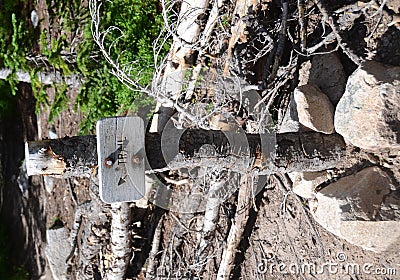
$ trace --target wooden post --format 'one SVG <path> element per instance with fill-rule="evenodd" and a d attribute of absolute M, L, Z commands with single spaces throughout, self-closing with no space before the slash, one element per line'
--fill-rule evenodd
<path fill-rule="evenodd" d="M 345 155 L 346 146 L 341 136 L 337 134 L 327 135 L 315 132 L 309 132 L 300 134 L 294 133 L 277 134 L 275 156 L 272 158 L 267 155 L 256 151 L 261 144 L 260 135 L 246 134 L 249 144 L 249 150 L 240 150 L 240 146 L 232 146 L 223 133 L 218 131 L 202 130 L 187 130 L 182 136 L 179 142 L 179 151 L 174 156 L 169 155 L 170 160 L 165 161 L 161 148 L 161 135 L 156 133 L 146 133 L 145 139 L 146 155 L 148 163 L 146 170 L 167 168 L 174 170 L 187 166 L 203 165 L 208 166 L 218 163 L 224 168 L 236 161 L 236 166 L 231 166 L 232 171 L 244 172 L 244 163 L 253 162 L 253 167 L 259 168 L 260 174 L 269 174 L 279 172 L 310 171 L 320 171 L 335 167 Z M 26 155 L 28 175 L 61 175 L 65 177 L 91 174 L 97 166 L 96 136 L 90 135 L 59 139 L 26 142 Z M 205 143 L 213 146 L 218 153 L 214 156 L 208 155 L 206 159 L 201 157 L 200 149 Z M 235 155 L 235 150 L 240 152 Z"/>
<path fill-rule="evenodd" d="M 53 139 L 28 142 L 25 145 L 25 155 L 27 167 L 27 172 L 28 176 L 35 175 L 63 175 L 64 177 L 79 176 L 89 176 L 94 172 L 97 167 L 96 137 L 92 135 L 87 136 L 82 136 L 68 137 L 61 139 Z"/>
<path fill-rule="evenodd" d="M 256 170 L 260 176 L 280 172 L 309 171 L 319 171 L 333 168 L 346 156 L 346 146 L 342 138 L 339 134 L 328 135 L 315 132 L 268 135 L 249 134 L 234 132 L 227 132 L 197 129 L 179 130 L 175 128 L 169 128 L 162 133 L 144 133 L 144 127 L 142 121 L 137 117 L 128 117 L 129 121 L 124 117 L 105 119 L 97 127 L 107 132 L 97 137 L 92 135 L 26 143 L 26 158 L 28 175 L 40 174 L 44 175 L 81 176 L 90 176 L 98 166 L 99 171 L 100 191 L 103 200 L 107 202 L 117 202 L 137 200 L 143 196 L 145 191 L 144 180 L 144 172 L 151 173 L 167 170 L 177 170 L 181 168 L 192 168 L 196 166 L 208 167 L 219 167 L 244 174 Z"/>
<path fill-rule="evenodd" d="M 272 135 L 245 134 L 198 129 L 200 130 L 186 130 L 183 134 L 178 131 L 169 133 L 169 138 L 165 139 L 159 134 L 147 133 L 145 138 L 146 154 L 149 165 L 145 170 L 168 168 L 173 171 L 184 167 L 205 166 L 218 166 L 229 169 L 234 172 L 245 173 L 251 168 L 257 168 L 260 176 L 279 172 L 310 171 L 319 171 L 334 168 L 345 155 L 346 145 L 342 137 L 338 134 L 332 134 L 328 135 L 316 132 L 276 134 L 276 138 Z M 206 144 L 212 146 L 216 152 L 214 155 L 203 155 L 201 149 Z M 178 141 L 178 149 L 173 147 Z"/>

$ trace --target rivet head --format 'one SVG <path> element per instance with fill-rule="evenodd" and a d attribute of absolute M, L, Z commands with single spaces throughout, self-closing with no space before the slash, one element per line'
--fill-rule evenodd
<path fill-rule="evenodd" d="M 141 158 L 136 155 L 133 155 L 132 158 L 132 162 L 133 164 L 137 164 L 141 163 Z"/>
<path fill-rule="evenodd" d="M 110 168 L 114 163 L 114 161 L 110 158 L 106 158 L 104 162 L 104 165 L 108 168 Z"/>

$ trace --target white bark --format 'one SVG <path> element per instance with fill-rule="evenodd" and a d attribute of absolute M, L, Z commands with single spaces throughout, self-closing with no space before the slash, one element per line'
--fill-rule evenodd
<path fill-rule="evenodd" d="M 38 81 L 42 84 L 47 85 L 60 84 L 64 82 L 71 87 L 79 88 L 82 84 L 83 80 L 81 75 L 77 74 L 72 74 L 67 76 L 63 76 L 59 71 L 56 70 L 52 71 L 42 71 L 37 73 Z M 18 70 L 16 74 L 16 79 L 21 82 L 31 83 L 31 78 L 29 73 L 21 70 Z M 0 68 L 0 79 L 5 80 L 12 73 L 11 69 L 5 68 Z"/>
<path fill-rule="evenodd" d="M 198 39 L 201 29 L 200 25 L 197 23 L 200 16 L 205 13 L 208 5 L 208 0 L 202 0 L 198 1 L 183 1 L 180 11 L 178 20 L 178 24 L 169 55 L 159 91 L 168 95 L 173 100 L 177 100 L 182 93 L 185 76 L 185 71 L 192 66 L 185 59 L 191 56 L 194 52 L 192 44 Z M 153 115 L 153 120 L 150 132 L 160 132 L 169 118 L 169 116 L 161 113 L 157 113 Z M 173 104 L 166 104 L 158 100 L 157 107 L 159 109 L 163 107 L 177 107 Z M 166 15 L 164 15 L 164 21 L 168 24 L 168 20 Z M 164 1 L 162 1 L 164 11 L 166 10 Z M 166 110 L 168 109 L 161 109 L 160 111 Z"/>
<path fill-rule="evenodd" d="M 112 219 L 111 226 L 111 249 L 113 257 L 111 262 L 110 269 L 107 273 L 106 280 L 118 280 L 125 279 L 125 275 L 127 267 L 129 263 L 130 255 L 131 251 L 129 231 L 128 231 L 130 220 L 130 208 L 128 203 L 112 203 L 111 206 Z"/>
<path fill-rule="evenodd" d="M 207 201 L 202 230 L 198 235 L 198 246 L 196 252 L 196 261 L 199 263 L 204 263 L 205 255 L 207 247 L 212 239 L 208 238 L 215 232 L 219 216 L 219 212 L 220 208 L 221 198 L 214 194 L 219 190 L 221 185 L 214 181 L 210 182 L 210 187 L 208 193 Z M 224 181 L 221 183 L 225 183 Z"/>
<path fill-rule="evenodd" d="M 203 47 L 207 44 L 213 30 L 217 22 L 218 17 L 219 13 L 219 9 L 221 8 L 223 4 L 223 0 L 214 0 L 214 3 L 212 8 L 210 12 L 209 18 L 206 25 L 204 29 L 204 31 L 201 37 L 200 42 L 201 47 Z"/>
<path fill-rule="evenodd" d="M 219 280 L 231 279 L 230 277 L 234 266 L 235 256 L 246 226 L 252 204 L 252 196 L 253 194 L 252 190 L 251 175 L 242 175 L 241 182 L 238 195 L 237 206 L 234 222 L 232 223 L 226 243 L 227 243 L 222 256 L 216 279 Z"/>
<path fill-rule="evenodd" d="M 224 76 L 230 76 L 229 69 L 229 59 L 231 58 L 234 47 L 239 40 L 246 40 L 246 36 L 243 34 L 246 28 L 246 24 L 241 18 L 248 14 L 249 7 L 253 7 L 253 11 L 258 4 L 258 0 L 237 0 L 235 8 L 233 15 L 238 15 L 239 19 L 235 25 L 231 27 L 231 37 L 229 41 L 227 53 L 227 59 L 224 68 Z"/>
<path fill-rule="evenodd" d="M 189 43 L 194 43 L 197 39 L 200 32 L 200 26 L 198 23 L 198 19 L 204 14 L 206 9 L 208 5 L 208 0 L 198 0 L 194 1 L 183 1 L 181 7 L 179 18 L 179 24 L 177 29 L 177 33 L 180 38 L 185 41 Z"/>
<path fill-rule="evenodd" d="M 159 221 L 154 233 L 154 235 L 151 250 L 148 259 L 148 263 L 146 271 L 146 279 L 151 279 L 155 277 L 156 258 L 159 252 L 160 246 L 161 237 L 163 222 L 163 216 Z"/>

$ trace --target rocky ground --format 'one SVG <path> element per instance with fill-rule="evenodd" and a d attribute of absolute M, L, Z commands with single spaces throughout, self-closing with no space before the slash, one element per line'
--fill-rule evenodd
<path fill-rule="evenodd" d="M 249 84 L 258 85 L 269 79 L 269 86 L 257 92 L 263 97 L 269 95 L 271 113 L 279 133 L 317 131 L 329 134 L 336 131 L 342 135 L 347 145 L 346 156 L 336 167 L 318 172 L 300 172 L 260 177 L 261 191 L 251 200 L 244 198 L 236 191 L 218 209 L 213 230 L 203 229 L 204 213 L 183 214 L 133 203 L 129 205 L 131 216 L 129 227 L 132 250 L 126 276 L 130 279 L 150 279 L 150 272 L 159 276 L 182 279 L 186 276 L 215 280 L 234 226 L 242 229 L 234 254 L 233 267 L 230 278 L 235 279 L 400 279 L 399 226 L 400 209 L 399 134 L 399 100 L 400 54 L 397 45 L 400 40 L 399 14 L 400 0 L 387 0 L 383 4 L 373 1 L 324 1 L 334 17 L 340 40 L 318 5 L 306 4 L 304 16 L 307 20 L 306 35 L 302 36 L 296 3 L 290 2 L 285 46 L 282 52 L 268 41 L 281 42 L 279 25 L 283 16 L 278 2 L 264 1 L 254 6 L 238 18 L 234 13 L 235 3 L 225 3 L 223 10 L 230 18 L 229 27 L 242 21 L 247 24 L 235 43 L 228 68 L 233 74 L 243 76 Z M 48 121 L 48 112 L 44 107 L 36 117 L 31 91 L 27 85 L 21 85 L 20 119 L 2 122 L 2 162 L 4 178 L 2 213 L 15 237 L 12 241 L 16 252 L 14 258 L 29 268 L 33 279 L 101 279 L 113 264 L 110 230 L 113 209 L 99 200 L 97 181 L 86 178 L 58 178 L 35 176 L 28 179 L 17 169 L 23 157 L 23 141 L 77 135 L 81 115 L 72 106 L 77 91 L 69 91 L 71 104 L 51 125 Z M 229 39 L 235 35 L 234 28 L 230 38 L 227 26 L 221 25 L 220 33 L 213 34 L 209 48 L 210 72 L 226 67 L 224 62 L 229 54 Z M 365 64 L 360 68 L 357 63 L 364 59 L 373 60 L 390 66 Z M 242 117 L 240 124 L 250 130 L 253 121 Z M 208 245 L 199 253 L 201 236 Z M 269 65 L 269 76 L 265 76 L 264 65 Z M 200 92 L 196 101 L 204 99 L 200 94 L 210 94 Z M 275 70 L 271 59 L 280 66 Z M 18 184 L 27 187 L 20 192 Z M 306 40 L 308 49 L 301 48 Z M 217 121 L 219 129 L 226 127 Z"/>

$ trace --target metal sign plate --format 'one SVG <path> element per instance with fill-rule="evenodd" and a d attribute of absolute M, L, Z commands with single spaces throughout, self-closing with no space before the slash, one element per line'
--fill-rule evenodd
<path fill-rule="evenodd" d="M 135 201 L 144 197 L 145 189 L 144 140 L 145 133 L 143 120 L 139 117 L 133 116 L 127 117 L 113 117 L 100 120 L 97 124 L 97 142 L 98 162 L 99 190 L 101 199 L 107 203 Z"/>

